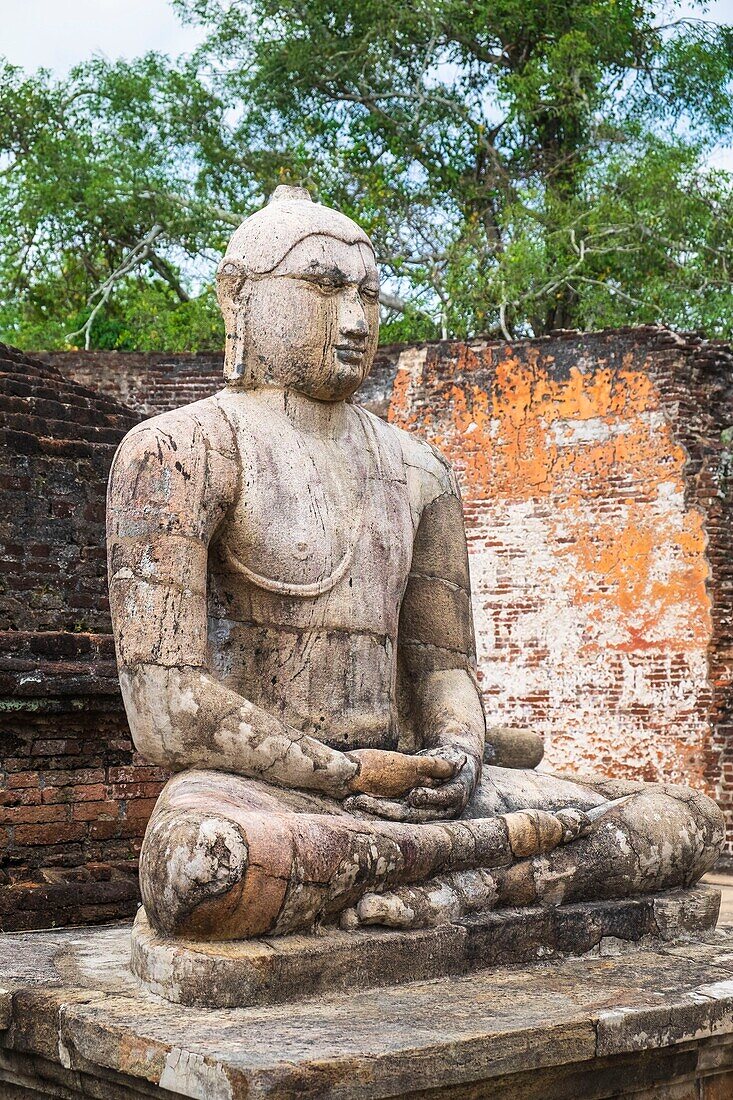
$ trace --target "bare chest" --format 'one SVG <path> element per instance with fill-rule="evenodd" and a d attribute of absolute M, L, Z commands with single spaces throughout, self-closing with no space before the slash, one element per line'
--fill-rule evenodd
<path fill-rule="evenodd" d="M 364 599 L 397 613 L 411 561 L 413 531 L 408 494 L 401 454 L 384 442 L 364 414 L 355 410 L 349 428 L 334 439 L 296 430 L 284 423 L 252 425 L 251 417 L 242 417 L 237 427 L 242 474 L 237 500 L 219 537 L 218 559 L 230 585 L 250 604 L 284 600 L 304 612 L 326 598 L 331 608 L 355 612 Z"/>

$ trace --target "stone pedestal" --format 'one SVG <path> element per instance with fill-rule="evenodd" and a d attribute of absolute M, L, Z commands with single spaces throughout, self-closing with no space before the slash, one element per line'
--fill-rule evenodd
<path fill-rule="evenodd" d="M 331 928 L 315 935 L 297 935 L 220 943 L 173 940 L 156 936 L 141 908 L 132 929 L 131 969 L 149 991 L 176 1003 L 209 1008 L 232 1008 L 258 1004 L 273 1004 L 323 994 L 337 993 L 459 974 L 478 969 L 569 956 L 593 954 L 609 956 L 708 932 L 716 926 L 720 903 L 720 891 L 707 885 L 630 899 L 570 905 L 558 908 L 522 908 L 497 910 L 431 929 L 402 931 L 373 928 L 346 932 Z"/>
<path fill-rule="evenodd" d="M 605 953 L 613 944 L 601 941 L 583 958 L 559 958 L 522 966 L 503 966 L 387 987 L 361 989 L 360 951 L 353 951 L 350 989 L 284 1003 L 215 1011 L 172 1004 L 145 991 L 129 970 L 130 925 L 0 935 L 0 1095 L 3 1099 L 122 1100 L 162 1097 L 207 1100 L 377 1100 L 398 1097 L 426 1100 L 619 1100 L 729 1100 L 733 1093 L 733 932 L 715 932 L 635 949 L 632 956 Z M 672 932 L 659 906 L 660 932 Z"/>

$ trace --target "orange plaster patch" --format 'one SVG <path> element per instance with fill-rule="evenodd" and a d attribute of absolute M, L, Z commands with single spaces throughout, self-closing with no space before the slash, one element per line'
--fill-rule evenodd
<path fill-rule="evenodd" d="M 419 375 L 398 371 L 389 419 L 425 436 L 444 451 L 458 472 L 469 522 L 474 590 L 487 600 L 484 617 L 497 639 L 487 642 L 490 659 L 531 662 L 531 650 L 563 653 L 563 638 L 544 625 L 534 640 L 529 610 L 544 577 L 556 595 L 560 576 L 567 619 L 577 626 L 567 645 L 567 661 L 587 661 L 590 681 L 612 653 L 629 655 L 642 668 L 626 674 L 632 688 L 610 682 L 598 686 L 597 711 L 626 708 L 638 725 L 654 723 L 652 693 L 665 694 L 658 665 L 683 661 L 703 669 L 712 627 L 702 514 L 685 503 L 685 453 L 674 437 L 652 377 L 628 356 L 620 369 L 573 367 L 566 377 L 553 376 L 550 364 L 536 353 L 526 359 L 490 348 L 481 356 L 460 354 L 432 366 L 429 355 Z M 563 699 L 562 672 L 548 667 L 546 692 L 526 689 L 515 702 L 530 722 L 537 714 L 552 738 L 555 723 L 559 744 L 577 743 L 567 756 L 593 760 L 593 730 L 572 729 L 572 700 Z M 535 535 L 539 526 L 547 545 L 546 559 L 528 575 L 518 558 L 516 573 L 498 542 L 508 536 L 481 527 L 482 517 L 503 512 L 525 516 Z M 664 717 L 668 747 L 649 746 L 647 772 L 681 775 L 702 784 L 703 755 L 698 738 L 681 728 L 677 746 L 669 712 Z M 481 569 L 507 559 L 501 583 L 508 594 L 498 610 L 492 595 L 497 584 L 480 576 Z M 601 768 L 613 773 L 614 766 L 599 732 L 598 755 L 608 760 Z M 511 639 L 518 629 L 509 612 L 521 626 L 525 654 Z M 679 693 L 699 690 L 682 675 Z M 633 683 L 648 680 L 635 705 Z M 522 529 L 509 531 L 513 545 L 522 541 Z M 684 723 L 684 704 L 679 704 L 677 721 Z M 552 694 L 561 697 L 553 714 Z M 707 684 L 698 684 L 702 701 Z"/>

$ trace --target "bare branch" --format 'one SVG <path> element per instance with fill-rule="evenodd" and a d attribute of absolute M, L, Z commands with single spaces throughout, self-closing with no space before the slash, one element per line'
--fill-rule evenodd
<path fill-rule="evenodd" d="M 117 283 L 141 263 L 149 257 L 153 242 L 163 233 L 163 227 L 156 223 L 142 240 L 136 244 L 123 261 L 89 297 L 88 302 L 89 306 L 95 298 L 100 298 L 83 326 L 74 332 L 67 334 L 66 339 L 69 340 L 84 333 L 85 337 L 85 350 L 90 350 L 91 334 L 91 328 L 98 313 L 104 307 Z"/>
<path fill-rule="evenodd" d="M 409 309 L 409 305 L 406 300 L 399 296 L 380 289 L 379 294 L 379 303 L 386 308 L 397 312 L 404 313 Z"/>
<path fill-rule="evenodd" d="M 415 304 L 404 299 L 400 296 L 389 292 L 380 288 L 379 297 L 379 302 L 386 309 L 401 313 L 411 312 L 426 317 L 432 321 L 433 319 L 427 312 Z"/>
<path fill-rule="evenodd" d="M 190 296 L 183 287 L 170 264 L 151 249 L 148 256 L 149 261 L 154 270 L 169 284 L 182 303 L 190 301 Z"/>
<path fill-rule="evenodd" d="M 214 204 L 186 199 L 181 196 L 168 192 L 160 192 L 147 190 L 140 192 L 140 198 L 147 199 L 164 199 L 187 210 L 199 209 L 205 211 L 218 220 L 230 225 L 238 227 L 244 219 L 246 215 L 233 212 Z"/>
<path fill-rule="evenodd" d="M 491 66 L 510 67 L 511 63 L 509 59 L 504 53 L 487 49 L 480 44 L 477 39 L 471 36 L 463 35 L 454 26 L 444 29 L 478 61 Z"/>
<path fill-rule="evenodd" d="M 512 335 L 509 330 L 506 317 L 507 305 L 507 301 L 502 301 L 499 310 L 499 316 L 500 326 L 505 339 L 510 343 L 513 339 Z"/>
<path fill-rule="evenodd" d="M 575 275 L 572 277 L 587 284 L 600 286 L 613 296 L 618 296 L 630 304 L 638 307 L 642 307 L 647 304 L 642 300 L 635 298 L 619 288 L 605 281 L 585 276 Z M 567 285 L 571 285 L 569 281 Z"/>

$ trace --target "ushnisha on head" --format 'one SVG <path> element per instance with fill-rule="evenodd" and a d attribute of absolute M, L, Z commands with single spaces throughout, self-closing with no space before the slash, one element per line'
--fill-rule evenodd
<path fill-rule="evenodd" d="M 284 386 L 325 402 L 349 398 L 369 374 L 377 344 L 379 320 L 379 281 L 372 245 L 365 233 L 345 215 L 313 202 L 306 188 L 278 186 L 266 207 L 245 220 L 233 235 L 217 273 L 217 295 L 226 326 L 225 377 L 229 384 L 250 388 L 262 385 Z"/>

